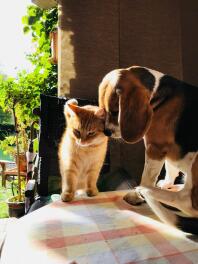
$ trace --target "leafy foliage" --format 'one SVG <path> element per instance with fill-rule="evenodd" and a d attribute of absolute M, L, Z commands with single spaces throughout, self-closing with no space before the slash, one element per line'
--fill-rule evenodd
<path fill-rule="evenodd" d="M 30 126 L 31 122 L 31 117 L 25 115 L 26 109 L 27 107 L 24 102 L 25 99 L 28 94 L 26 94 L 27 90 L 28 89 L 20 84 L 20 79 L 8 78 L 6 80 L 0 77 L 0 95 L 1 93 L 0 102 L 0 106 L 5 112 L 9 112 L 13 114 L 16 114 L 17 122 L 17 129 L 21 136 L 19 140 L 20 146 L 20 152 L 25 152 L 27 148 L 27 136 L 24 132 L 27 127 Z M 5 154 L 9 154 L 13 155 L 17 152 L 16 151 L 14 147 L 16 144 L 16 136 L 14 136 L 10 135 L 5 137 L 5 139 L 1 141 L 0 145 L 1 149 L 3 149 L 5 153 Z"/>
<path fill-rule="evenodd" d="M 12 113 L 15 112 L 17 120 L 17 129 L 21 134 L 23 131 L 23 139 L 24 137 L 24 131 L 27 131 L 31 124 L 37 117 L 33 115 L 33 109 L 40 106 L 40 95 L 41 93 L 45 94 L 56 95 L 57 91 L 57 65 L 52 64 L 50 60 L 51 54 L 49 33 L 55 29 L 57 25 L 58 16 L 56 7 L 48 10 L 44 10 L 32 5 L 27 8 L 27 15 L 22 18 L 22 22 L 24 25 L 24 34 L 31 34 L 33 44 L 34 42 L 35 50 L 32 54 L 27 55 L 27 59 L 30 60 L 33 65 L 33 69 L 30 73 L 25 70 L 18 72 L 17 78 L 5 77 L 5 75 L 0 75 L 0 106 L 3 110 L 3 111 Z M 6 136 L 5 142 L 9 148 L 13 140 L 12 135 L 10 138 Z M 18 135 L 22 137 L 22 134 Z"/>
<path fill-rule="evenodd" d="M 14 133 L 14 125 L 10 124 L 1 124 L 0 122 L 0 141 L 2 141 L 5 137 Z"/>
<path fill-rule="evenodd" d="M 0 141 L 4 139 L 5 137 L 14 132 L 13 120 L 11 114 L 7 112 L 3 112 L 3 111 L 0 107 Z"/>
<path fill-rule="evenodd" d="M 15 79 L 10 77 L 0 76 L 0 94 L 1 92 L 0 105 L 4 111 L 12 111 L 14 104 L 16 107 L 16 114 L 19 122 L 23 127 L 27 127 L 35 118 L 32 113 L 33 109 L 39 106 L 41 93 L 53 95 L 57 94 L 57 65 L 52 64 L 50 61 L 51 54 L 49 33 L 57 27 L 58 16 L 56 7 L 47 10 L 43 10 L 36 6 L 30 5 L 27 9 L 27 15 L 22 18 L 22 22 L 24 25 L 24 34 L 31 33 L 33 42 L 35 45 L 35 51 L 31 54 L 27 55 L 27 59 L 30 60 L 34 67 L 31 73 L 24 70 L 18 73 L 18 75 Z"/>
<path fill-rule="evenodd" d="M 5 112 L 9 112 L 13 114 L 16 133 L 15 135 L 6 136 L 4 140 L 1 141 L 0 146 L 7 154 L 17 155 L 18 179 L 17 187 L 18 191 L 18 200 L 22 200 L 22 183 L 20 175 L 20 167 L 19 154 L 27 150 L 27 131 L 31 124 L 36 118 L 32 113 L 34 108 L 39 106 L 40 96 L 41 93 L 54 95 L 57 91 L 57 66 L 52 64 L 50 59 L 51 55 L 50 48 L 50 39 L 49 35 L 50 31 L 54 30 L 57 25 L 58 16 L 57 13 L 57 8 L 53 8 L 48 10 L 42 10 L 35 6 L 29 6 L 27 10 L 27 15 L 22 18 L 22 21 L 24 25 L 24 33 L 31 33 L 33 42 L 35 45 L 35 51 L 27 56 L 27 59 L 34 65 L 32 72 L 28 72 L 25 70 L 18 72 L 17 78 L 5 77 L 5 75 L 0 75 L 0 106 Z"/>
<path fill-rule="evenodd" d="M 8 113 L 3 112 L 1 108 L 0 109 L 0 125 L 4 124 L 2 125 L 12 124 L 13 122 L 11 115 Z"/>
<path fill-rule="evenodd" d="M 22 18 L 22 21 L 24 25 L 24 34 L 31 33 L 32 37 L 32 41 L 35 43 L 36 51 L 33 53 L 27 56 L 32 63 L 35 67 L 35 74 L 40 74 L 44 77 L 43 84 L 46 93 L 51 94 L 56 94 L 57 90 L 57 65 L 51 63 L 50 59 L 51 55 L 50 38 L 49 39 L 50 32 L 54 31 L 57 27 L 58 15 L 57 7 L 46 10 L 41 9 L 35 6 L 29 6 L 27 11 L 27 15 Z"/>

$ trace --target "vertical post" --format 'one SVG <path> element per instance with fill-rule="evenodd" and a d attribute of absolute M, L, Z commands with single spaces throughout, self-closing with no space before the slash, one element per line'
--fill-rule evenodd
<path fill-rule="evenodd" d="M 14 123 L 16 134 L 16 140 L 17 156 L 17 169 L 18 185 L 18 196 L 20 202 L 21 200 L 21 183 L 20 170 L 20 166 L 19 151 L 19 144 L 18 129 L 17 119 L 15 111 L 15 105 L 14 103 L 13 108 Z"/>

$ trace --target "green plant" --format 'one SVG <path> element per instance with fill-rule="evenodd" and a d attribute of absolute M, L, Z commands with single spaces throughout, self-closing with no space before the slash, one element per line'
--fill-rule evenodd
<path fill-rule="evenodd" d="M 24 70 L 19 72 L 18 73 L 16 78 L 8 77 L 4 75 L 0 75 L 0 106 L 4 111 L 12 114 L 14 120 L 15 134 L 7 136 L 5 138 L 0 144 L 0 148 L 4 150 L 8 154 L 14 155 L 16 153 L 18 157 L 21 152 L 24 153 L 27 149 L 27 141 L 31 123 L 36 120 L 37 117 L 33 115 L 33 109 L 40 106 L 40 93 L 56 95 L 57 91 L 57 65 L 51 63 L 50 60 L 51 54 L 49 33 L 56 28 L 58 19 L 57 8 L 53 8 L 48 10 L 43 10 L 35 6 L 29 6 L 27 10 L 27 15 L 22 18 L 22 22 L 24 25 L 24 33 L 26 34 L 31 33 L 33 42 L 35 43 L 35 51 L 31 54 L 27 55 L 27 59 L 30 60 L 34 67 L 32 71 L 28 72 Z M 19 167 L 19 159 L 17 159 L 19 200 L 21 200 L 21 183 Z"/>
<path fill-rule="evenodd" d="M 6 136 L 0 143 L 0 149 L 3 150 L 4 154 L 7 155 L 11 156 L 14 159 L 16 156 L 16 135 L 9 135 L 11 136 Z M 21 154 L 25 154 L 27 150 L 28 140 L 26 132 L 23 136 L 19 136 L 19 153 Z"/>
<path fill-rule="evenodd" d="M 8 113 L 3 112 L 1 108 L 0 109 L 0 122 L 1 126 L 3 123 L 3 125 L 12 124 L 13 123 L 11 115 Z"/>
<path fill-rule="evenodd" d="M 2 145 L 4 150 L 6 146 L 6 143 L 8 147 L 7 150 L 8 154 L 11 154 L 12 150 L 9 147 L 13 146 L 16 142 L 16 138 L 17 134 L 19 138 L 19 148 L 20 148 L 19 152 L 25 152 L 27 149 L 27 133 L 26 135 L 25 130 L 31 123 L 31 116 L 28 116 L 27 111 L 28 106 L 26 102 L 26 99 L 28 95 L 28 91 L 27 87 L 23 86 L 20 79 L 9 78 L 5 79 L 0 76 L 0 95 L 1 93 L 0 102 L 0 107 L 4 110 L 2 111 L 8 112 L 13 115 L 14 125 L 16 134 L 14 137 L 13 135 L 5 137 L 5 138 L 1 143 L 1 147 Z"/>
<path fill-rule="evenodd" d="M 25 128 L 25 123 L 23 119 L 24 118 L 21 118 L 21 122 L 19 122 L 20 118 L 19 114 L 21 109 L 21 106 L 23 103 L 24 92 L 22 88 L 19 84 L 18 81 L 11 78 L 6 79 L 0 78 L 0 95 L 1 93 L 0 101 L 0 105 L 4 111 L 6 111 L 12 113 L 14 120 L 14 125 L 16 134 L 15 137 L 7 137 L 3 142 L 1 146 L 2 147 L 6 145 L 6 140 L 8 140 L 7 145 L 9 148 L 9 144 L 13 143 L 15 140 L 16 148 L 17 164 L 18 186 L 18 198 L 20 202 L 22 198 L 21 191 L 21 187 L 20 166 L 20 162 L 19 158 L 20 150 L 19 137 L 23 141 L 26 146 L 26 138 L 24 130 Z"/>
<path fill-rule="evenodd" d="M 57 64 L 52 64 L 50 59 L 51 55 L 50 38 L 49 39 L 50 32 L 54 31 L 57 27 L 58 17 L 58 12 L 57 7 L 52 8 L 47 10 L 41 9 L 36 6 L 30 5 L 27 10 L 27 15 L 22 18 L 22 22 L 24 25 L 24 34 L 31 34 L 32 38 L 36 48 L 35 52 L 27 56 L 28 58 L 35 67 L 35 71 L 40 73 L 41 76 L 45 77 L 42 86 L 44 90 L 45 88 L 45 93 L 53 95 L 57 94 L 57 81 L 58 77 L 57 70 Z"/>

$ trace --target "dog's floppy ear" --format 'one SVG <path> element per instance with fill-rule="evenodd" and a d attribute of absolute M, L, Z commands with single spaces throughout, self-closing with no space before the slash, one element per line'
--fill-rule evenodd
<path fill-rule="evenodd" d="M 119 120 L 121 133 L 121 137 L 128 143 L 133 143 L 137 142 L 142 139 L 142 138 L 148 129 L 151 121 L 153 111 L 150 105 L 149 100 L 148 91 L 138 82 L 132 78 L 131 80 L 126 82 L 120 87 L 116 91 L 119 97 L 119 109 L 120 107 Z"/>
<path fill-rule="evenodd" d="M 193 186 L 192 191 L 191 189 L 191 193 L 192 207 L 197 210 L 198 210 L 198 186 Z"/>
<path fill-rule="evenodd" d="M 198 210 L 198 157 L 197 155 L 193 163 L 192 168 L 192 181 L 193 187 L 192 185 L 191 193 L 192 207 L 197 210 Z"/>
<path fill-rule="evenodd" d="M 104 102 L 105 98 L 106 85 L 106 81 L 103 79 L 99 86 L 98 93 L 98 98 L 99 102 L 98 100 L 99 106 L 100 108 L 104 108 L 105 104 Z"/>

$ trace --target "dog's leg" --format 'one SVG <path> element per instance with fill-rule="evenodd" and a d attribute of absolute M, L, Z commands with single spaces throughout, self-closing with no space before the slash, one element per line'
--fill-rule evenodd
<path fill-rule="evenodd" d="M 160 189 L 156 187 L 150 187 L 142 186 L 138 186 L 136 189 L 137 192 L 144 197 L 145 197 L 145 199 L 149 197 L 167 205 L 176 207 L 176 204 L 178 200 L 179 194 L 179 192 L 173 192 L 168 190 L 162 189 Z"/>
<path fill-rule="evenodd" d="M 164 207 L 158 200 L 154 199 L 154 196 L 156 199 L 156 195 L 152 195 L 154 194 L 154 189 L 156 190 L 157 188 L 151 188 L 140 186 L 138 187 L 137 188 L 137 192 L 139 192 L 145 199 L 147 203 L 153 211 L 159 218 L 162 221 L 168 224 L 173 226 L 177 225 L 177 216 L 170 210 Z M 170 191 L 164 190 L 159 189 L 160 193 L 166 194 L 165 193 L 167 192 L 171 193 Z M 166 197 L 168 196 L 166 195 L 165 195 Z"/>
<path fill-rule="evenodd" d="M 138 186 L 136 189 L 137 192 L 139 192 L 139 195 L 142 195 L 157 215 L 161 218 L 160 215 L 162 213 L 160 213 L 154 208 L 152 200 L 154 200 L 157 202 L 163 203 L 163 204 L 171 206 L 178 209 L 188 216 L 191 216 L 198 217 L 198 211 L 192 208 L 192 203 L 190 193 L 191 195 L 191 189 L 186 188 L 181 190 L 182 191 L 175 192 L 171 192 L 173 191 L 158 189 L 160 188 L 150 187 Z M 160 211 L 165 211 L 161 209 Z"/>
<path fill-rule="evenodd" d="M 161 171 L 162 167 L 164 163 L 164 159 L 159 161 L 157 160 L 150 159 L 146 153 L 145 154 L 145 163 L 142 177 L 141 181 L 140 186 L 146 186 L 150 187 L 151 186 L 155 186 L 156 180 L 158 176 Z M 135 205 L 142 204 L 140 203 L 144 202 L 144 198 L 141 196 L 139 192 L 136 192 L 136 189 L 134 189 L 128 193 L 124 196 L 124 200 L 130 204 Z"/>
<path fill-rule="evenodd" d="M 164 222 L 173 226 L 177 227 L 185 232 L 194 234 L 198 234 L 198 211 L 192 207 L 192 202 L 190 198 L 190 190 L 187 188 L 181 191 L 177 192 L 172 192 L 167 190 L 163 190 L 155 188 L 144 187 L 140 186 L 141 187 L 137 187 L 137 191 L 139 191 L 141 195 L 143 195 L 147 203 L 157 216 Z M 168 204 L 180 209 L 186 216 L 177 215 L 175 212 L 168 208 L 165 208 L 163 204 L 159 202 L 163 202 L 164 204 Z"/>
<path fill-rule="evenodd" d="M 165 179 L 161 180 L 157 183 L 157 186 L 163 189 L 166 189 L 173 188 L 176 177 L 180 174 L 179 173 L 180 170 L 175 166 L 171 163 L 169 161 L 165 160 L 165 166 L 166 172 Z"/>
<path fill-rule="evenodd" d="M 196 155 L 189 154 L 185 158 L 178 163 L 178 168 L 185 172 L 185 181 L 183 189 L 177 192 L 173 192 L 169 190 L 164 190 L 157 188 L 140 186 L 135 189 L 139 194 L 143 196 L 151 208 L 159 218 L 163 221 L 173 225 L 178 224 L 179 218 L 170 210 L 164 207 L 161 203 L 174 207 L 178 209 L 182 212 L 188 216 L 198 218 L 198 212 L 197 208 L 193 207 L 192 198 L 192 193 L 191 195 L 193 184 L 192 180 L 194 171 L 193 170 L 193 166 L 196 156 Z"/>

